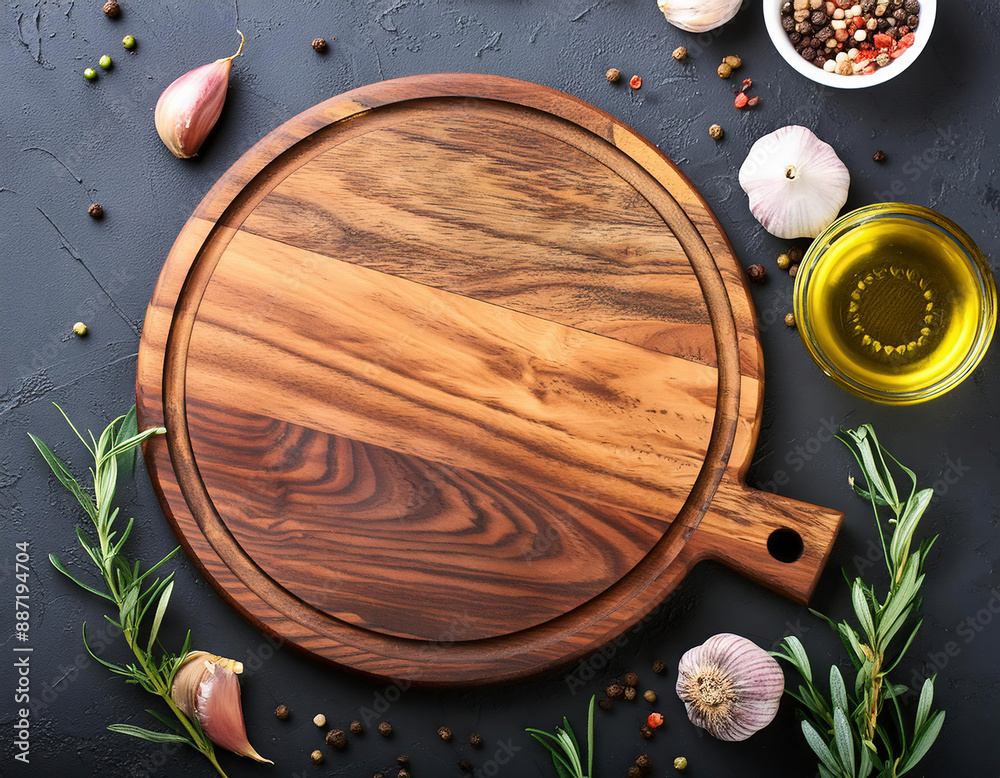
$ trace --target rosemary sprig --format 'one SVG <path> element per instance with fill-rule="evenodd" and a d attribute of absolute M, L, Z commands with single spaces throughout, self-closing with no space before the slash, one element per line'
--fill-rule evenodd
<path fill-rule="evenodd" d="M 889 589 L 881 602 L 873 586 L 867 586 L 858 578 L 850 581 L 852 602 L 860 633 L 845 620 L 838 624 L 825 620 L 839 633 L 856 671 L 853 693 L 849 692 L 839 668 L 834 664 L 829 672 L 830 698 L 825 698 L 815 685 L 807 653 L 797 637 L 787 636 L 776 656 L 792 664 L 805 682 L 789 694 L 803 705 L 801 725 L 806 741 L 819 759 L 819 773 L 822 778 L 865 778 L 875 771 L 878 778 L 894 778 L 912 770 L 931 748 L 943 725 L 944 711 L 932 712 L 934 678 L 924 680 L 912 725 L 908 726 L 899 701 L 910 689 L 890 682 L 887 675 L 898 665 L 922 624 L 917 622 L 899 649 L 895 640 L 919 606 L 919 591 L 924 581 L 923 566 L 935 538 L 922 541 L 916 551 L 911 553 L 914 532 L 932 497 L 932 489 L 917 490 L 917 477 L 881 446 L 870 424 L 851 431 L 842 431 L 836 436 L 850 449 L 864 473 L 865 488 L 850 479 L 853 490 L 872 503 L 890 579 Z M 911 481 L 908 498 L 902 500 L 888 462 L 892 461 Z M 888 538 L 881 521 L 880 509 L 889 509 L 892 532 Z M 888 710 L 891 723 L 887 725 L 880 717 Z"/>
<path fill-rule="evenodd" d="M 135 408 L 111 422 L 97 440 L 88 430 L 89 443 L 80 433 L 61 409 L 56 406 L 94 459 L 94 466 L 89 470 L 93 485 L 93 493 L 84 489 L 61 460 L 36 435 L 28 434 L 57 478 L 75 497 L 92 521 L 96 541 L 81 527 L 76 530 L 79 541 L 99 571 L 105 591 L 77 579 L 54 554 L 48 557 L 56 569 L 82 588 L 112 603 L 117 609 L 117 619 L 104 615 L 107 621 L 121 631 L 136 660 L 123 665 L 100 659 L 88 646 L 85 622 L 82 629 L 84 644 L 91 656 L 108 669 L 162 699 L 173 714 L 173 718 L 147 711 L 173 731 L 153 731 L 129 724 L 113 724 L 107 729 L 155 743 L 182 743 L 192 747 L 204 755 L 224 778 L 225 773 L 217 761 L 213 745 L 196 721 L 187 717 L 171 698 L 171 689 L 175 674 L 192 643 L 189 630 L 179 654 L 165 653 L 159 640 L 160 627 L 172 593 L 174 576 L 173 571 L 162 578 L 151 576 L 177 552 L 176 548 L 144 572 L 140 572 L 140 561 L 130 562 L 122 551 L 135 523 L 131 517 L 122 531 L 115 527 L 120 509 L 113 506 L 120 472 L 131 475 L 137 447 L 148 438 L 167 431 L 161 427 L 138 431 Z"/>
<path fill-rule="evenodd" d="M 591 697 L 589 706 L 588 719 L 586 772 L 584 772 L 583 758 L 579 743 L 567 718 L 563 717 L 563 727 L 556 727 L 555 734 L 527 727 L 526 732 L 541 743 L 550 753 L 559 778 L 591 778 L 593 774 L 593 738 L 595 697 Z"/>

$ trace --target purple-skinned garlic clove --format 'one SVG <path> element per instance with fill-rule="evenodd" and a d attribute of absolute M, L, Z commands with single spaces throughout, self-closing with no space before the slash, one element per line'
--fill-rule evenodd
<path fill-rule="evenodd" d="M 701 645 L 687 651 L 680 660 L 676 688 L 677 694 L 685 704 L 690 720 L 716 738 L 727 741 L 742 741 L 769 724 L 775 717 L 784 688 L 784 676 L 778 662 L 767 652 L 745 638 L 724 632 L 714 636 Z"/>
<path fill-rule="evenodd" d="M 241 38 L 241 43 L 237 52 L 230 57 L 220 59 L 197 68 L 181 76 L 169 85 L 160 96 L 155 107 L 154 118 L 155 127 L 161 139 L 170 151 L 179 158 L 189 158 L 195 156 L 221 114 L 227 94 L 232 61 L 242 55 L 246 37 L 237 30 Z"/>
<path fill-rule="evenodd" d="M 196 719 L 204 732 L 213 743 L 234 753 L 267 763 L 273 763 L 256 752 L 248 740 L 242 711 L 240 687 L 238 677 L 243 669 L 242 663 L 202 651 L 192 651 L 186 655 L 175 675 L 170 697 L 189 718 Z"/>

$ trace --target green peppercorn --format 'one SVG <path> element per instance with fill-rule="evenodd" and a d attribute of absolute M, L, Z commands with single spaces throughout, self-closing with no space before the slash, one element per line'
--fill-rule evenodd
<path fill-rule="evenodd" d="M 783 253 L 777 257 L 777 264 L 780 269 L 784 270 L 788 270 L 791 266 L 791 259 L 787 253 Z"/>
<path fill-rule="evenodd" d="M 92 68 L 86 68 L 83 72 L 84 77 L 89 81 L 93 81 L 97 80 L 98 76 L 97 71 Z"/>
<path fill-rule="evenodd" d="M 99 60 L 99 64 L 102 69 L 106 70 L 110 69 L 113 65 L 112 60 L 109 55 L 105 54 Z"/>
<path fill-rule="evenodd" d="M 654 703 L 657 701 L 657 697 L 656 693 L 652 690 L 648 690 L 644 692 L 643 696 L 646 701 L 650 703 Z"/>
<path fill-rule="evenodd" d="M 86 336 L 88 332 L 88 328 L 86 324 L 82 322 L 76 322 L 73 326 L 73 331 L 76 335 L 81 337 Z"/>
<path fill-rule="evenodd" d="M 131 51 L 135 49 L 137 44 L 135 37 L 131 35 L 128 35 L 124 37 L 122 42 L 125 49 Z"/>
<path fill-rule="evenodd" d="M 320 752 L 318 749 L 311 752 L 310 757 L 312 761 L 316 764 L 320 764 L 324 761 L 324 757 L 321 751 Z"/>
<path fill-rule="evenodd" d="M 685 770 L 688 765 L 688 760 L 684 757 L 678 757 L 674 759 L 673 765 L 676 770 L 681 771 Z"/>

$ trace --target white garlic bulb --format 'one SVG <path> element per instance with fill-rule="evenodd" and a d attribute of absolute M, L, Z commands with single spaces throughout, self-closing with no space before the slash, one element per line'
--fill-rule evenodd
<path fill-rule="evenodd" d="M 750 211 L 769 233 L 783 239 L 814 238 L 835 220 L 846 202 L 850 183 L 849 171 L 831 146 L 821 140 L 808 128 L 791 124 L 759 139 L 752 147 L 739 172 L 739 182 L 749 198 Z"/>
<path fill-rule="evenodd" d="M 665 16 L 668 22 L 684 30 L 697 33 L 712 30 L 724 24 L 734 17 L 741 7 L 743 0 L 658 0 L 658 6 Z"/>

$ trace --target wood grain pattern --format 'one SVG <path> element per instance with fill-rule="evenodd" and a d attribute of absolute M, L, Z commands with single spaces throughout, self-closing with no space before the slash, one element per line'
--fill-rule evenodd
<path fill-rule="evenodd" d="M 168 426 L 167 440 L 150 441 L 145 453 L 163 504 L 185 548 L 213 584 L 250 619 L 324 659 L 363 672 L 440 684 L 508 680 L 565 662 L 596 648 L 643 617 L 702 558 L 718 558 L 790 597 L 808 599 L 840 524 L 839 514 L 748 490 L 742 483 L 759 429 L 762 374 L 755 320 L 739 265 L 709 209 L 675 167 L 634 132 L 593 107 L 553 90 L 492 76 L 445 75 L 384 82 L 329 100 L 283 125 L 242 158 L 207 195 L 177 239 L 151 301 L 140 351 L 137 393 L 142 422 Z M 776 529 L 794 529 L 804 540 L 802 559 L 784 564 L 767 553 L 767 537 Z"/>

